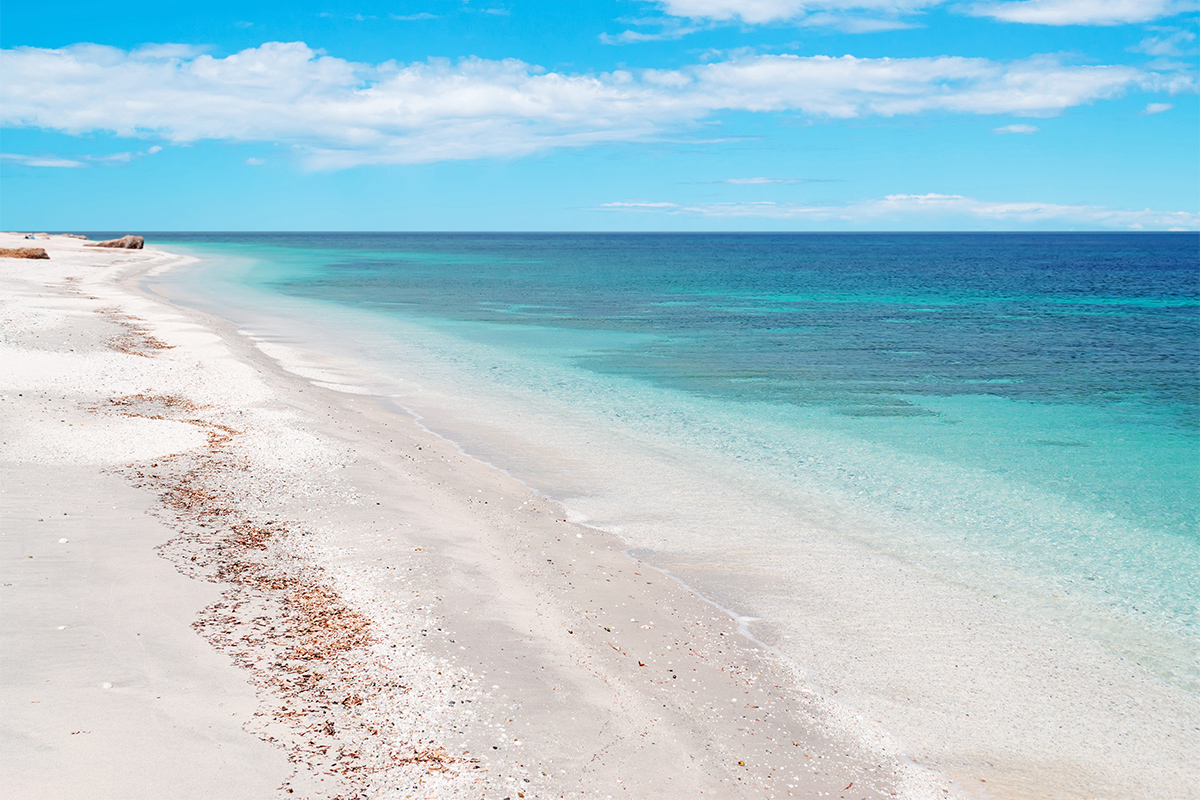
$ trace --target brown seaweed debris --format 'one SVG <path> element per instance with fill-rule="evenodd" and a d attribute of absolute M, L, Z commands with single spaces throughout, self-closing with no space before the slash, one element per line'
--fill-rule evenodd
<path fill-rule="evenodd" d="M 173 412 L 177 410 L 192 413 L 200 408 L 184 398 L 174 395 L 154 395 L 141 393 L 116 397 L 108 400 L 109 405 L 121 409 L 126 416 L 139 416 L 157 419 L 167 419 L 163 414 L 149 415 L 147 411 L 157 406 L 167 411 Z"/>
<path fill-rule="evenodd" d="M 336 778 L 340 785 L 321 791 L 329 798 L 365 797 L 375 776 L 419 768 L 422 773 L 447 773 L 461 762 L 486 772 L 474 759 L 453 756 L 441 747 L 407 741 L 388 713 L 409 690 L 398 678 L 380 679 L 373 666 L 374 646 L 385 642 L 370 620 L 346 603 L 324 569 L 290 553 L 280 542 L 293 534 L 290 526 L 280 520 L 260 519 L 242 509 L 225 478 L 249 470 L 247 463 L 232 452 L 230 445 L 240 432 L 203 414 L 204 408 L 174 395 L 133 394 L 113 398 L 99 411 L 158 419 L 173 419 L 205 427 L 210 432 L 208 444 L 199 450 L 126 467 L 123 472 L 138 486 L 157 492 L 161 502 L 158 514 L 178 535 L 158 549 L 185 574 L 223 585 L 221 600 L 204 609 L 192 627 L 248 672 L 263 702 L 247 729 L 284 749 L 295 771 L 283 787 L 289 794 L 302 773 Z"/>
<path fill-rule="evenodd" d="M 124 328 L 125 332 L 110 338 L 106 343 L 110 348 L 128 354 L 151 358 L 157 351 L 175 348 L 150 334 L 144 320 L 124 313 L 120 309 L 109 307 L 98 309 L 99 313 L 111 322 Z"/>

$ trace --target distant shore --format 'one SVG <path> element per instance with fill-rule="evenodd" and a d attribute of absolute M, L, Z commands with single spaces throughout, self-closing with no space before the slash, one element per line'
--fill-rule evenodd
<path fill-rule="evenodd" d="M 333 391 L 285 372 L 227 324 L 159 302 L 137 290 L 137 276 L 184 260 L 165 251 L 86 251 L 78 239 L 42 239 L 49 261 L 0 260 L 4 290 L 3 400 L 4 552 L 5 795 L 17 796 L 374 797 L 629 796 L 633 797 L 944 796 L 945 780 L 902 759 L 847 739 L 823 724 L 822 700 L 804 691 L 786 664 L 737 634 L 737 622 L 662 574 L 626 556 L 616 538 L 566 522 L 556 507 L 498 471 L 474 461 L 374 398 Z"/>

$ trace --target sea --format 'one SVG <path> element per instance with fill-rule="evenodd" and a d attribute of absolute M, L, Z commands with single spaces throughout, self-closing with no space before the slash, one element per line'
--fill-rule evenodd
<path fill-rule="evenodd" d="M 1000 784 L 1042 786 L 1056 774 L 1047 750 L 1074 764 L 1118 738 L 1148 770 L 1179 769 L 1171 748 L 1196 740 L 1200 669 L 1200 237 L 1193 233 L 619 234 L 170 233 L 147 236 L 149 244 L 198 257 L 190 266 L 146 279 L 154 291 L 231 320 L 286 366 L 335 389 L 384 397 L 432 431 L 561 503 L 573 520 L 622 535 L 634 555 L 669 572 L 742 620 L 746 632 L 794 661 L 800 681 L 817 691 L 840 692 L 850 715 L 877 725 L 914 759 L 937 766 L 988 763 Z M 1109 672 L 1131 682 L 1100 703 Z M 1098 767 L 1097 786 L 1119 791 L 1121 781 Z M 1136 710 L 1148 704 L 1171 704 L 1162 718 Z"/>

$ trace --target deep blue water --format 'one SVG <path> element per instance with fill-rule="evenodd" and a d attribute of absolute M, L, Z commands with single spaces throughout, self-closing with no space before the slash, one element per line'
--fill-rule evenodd
<path fill-rule="evenodd" d="M 1108 613 L 1151 632 L 1126 648 L 1138 656 L 1160 635 L 1194 640 L 1197 629 L 1197 569 L 1200 564 L 1200 238 L 1193 234 L 621 234 L 165 234 L 147 237 L 154 244 L 176 243 L 233 260 L 204 274 L 209 291 L 250 291 L 363 327 L 397 343 L 375 348 L 377 358 L 449 365 L 436 379 L 502 397 L 518 417 L 517 391 L 588 411 L 599 430 L 650 433 L 748 466 L 778 483 L 774 495 L 816 487 L 889 521 L 888 533 L 873 534 L 875 544 L 943 569 L 975 574 L 967 583 L 980 586 L 999 573 L 1027 576 L 1032 587 L 1070 585 Z M 1185 656 L 1162 657 L 1170 675 L 1197 671 Z M 504 447 L 475 442 L 504 466 Z M 620 499 L 605 505 L 606 519 L 621 519 Z"/>

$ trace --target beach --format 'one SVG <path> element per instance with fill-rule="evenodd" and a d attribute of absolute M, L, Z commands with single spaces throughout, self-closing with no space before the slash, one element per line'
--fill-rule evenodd
<path fill-rule="evenodd" d="M 897 790 L 939 795 L 945 779 L 823 724 L 822 700 L 799 689 L 787 664 L 738 633 L 738 621 L 662 573 L 627 556 L 618 538 L 565 521 L 553 504 L 367 397 L 326 389 L 284 371 L 226 324 L 146 298 L 132 287 L 137 276 L 181 260 L 161 251 L 88 250 L 79 239 L 44 239 L 50 261 L 2 261 L 4 285 L 4 555 L 5 795 L 14 796 L 430 797 L 687 796 L 890 796 Z"/>
<path fill-rule="evenodd" d="M 1030 615 L 1011 597 L 999 602 L 872 547 L 780 527 L 804 547 L 799 568 L 768 526 L 756 550 L 695 536 L 668 547 L 634 530 L 621 537 L 580 512 L 588 498 L 567 509 L 496 463 L 504 453 L 550 449 L 557 432 L 520 427 L 485 396 L 440 399 L 429 383 L 403 401 L 371 389 L 368 372 L 313 345 L 323 334 L 274 339 L 266 310 L 252 332 L 243 309 L 224 317 L 200 310 L 162 277 L 186 273 L 195 261 L 170 249 L 102 251 L 71 238 L 45 238 L 49 261 L 0 260 L 4 281 L 3 412 L 5 762 L 4 792 L 14 796 L 88 796 L 357 797 L 1191 797 L 1197 773 L 1186 755 L 1198 742 L 1196 697 L 1090 641 Z M 582 483 L 596 464 L 623 463 L 623 474 L 601 473 L 624 495 L 668 479 L 664 462 L 581 441 L 568 471 Z M 653 513 L 682 518 L 723 490 L 715 466 L 711 485 L 684 471 Z M 768 521 L 769 500 L 745 506 Z"/>
<path fill-rule="evenodd" d="M 0 799 L 437 800 L 800 798 L 823 800 L 1200 800 L 1200 96 L 1195 69 L 1197 1 L 610 0 L 595 2 L 145 4 L 8 3 L 0 34 L 0 450 Z"/>

